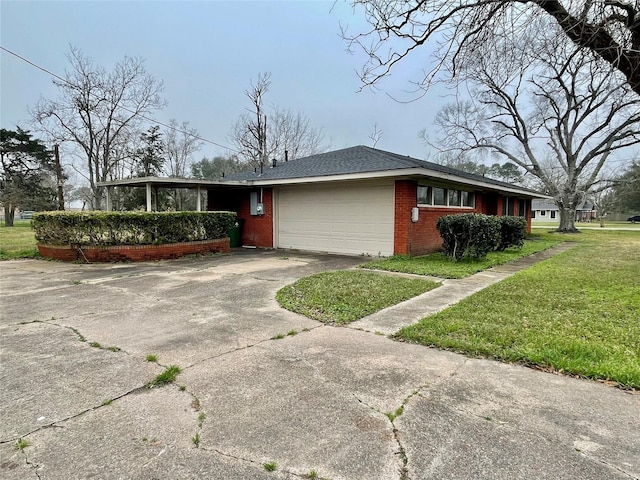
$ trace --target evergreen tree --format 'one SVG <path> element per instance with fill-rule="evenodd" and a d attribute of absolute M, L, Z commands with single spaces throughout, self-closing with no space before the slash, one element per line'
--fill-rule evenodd
<path fill-rule="evenodd" d="M 13 226 L 15 212 L 17 208 L 33 210 L 47 210 L 56 208 L 56 195 L 55 182 L 49 181 L 54 171 L 54 163 L 52 153 L 39 139 L 34 139 L 29 132 L 23 130 L 18 127 L 16 131 L 0 129 L 0 201 L 3 205 L 5 222 L 5 226 Z"/>

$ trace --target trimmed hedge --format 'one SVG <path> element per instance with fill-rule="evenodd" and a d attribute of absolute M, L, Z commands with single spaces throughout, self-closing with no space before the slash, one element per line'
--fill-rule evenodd
<path fill-rule="evenodd" d="M 521 248 L 524 244 L 525 237 L 526 233 L 527 223 L 526 219 L 522 217 L 502 216 L 503 217 L 498 217 L 500 221 L 501 231 L 501 238 L 500 243 L 497 248 L 497 250 L 502 251 L 511 247 Z"/>
<path fill-rule="evenodd" d="M 97 211 L 95 212 L 43 212 L 35 213 L 32 220 L 32 227 L 37 241 L 42 244 L 55 245 L 81 245 L 100 246 L 123 245 L 155 245 L 224 238 L 227 234 L 227 230 L 235 224 L 236 216 L 235 212 L 107 212 Z"/>
<path fill-rule="evenodd" d="M 483 258 L 488 252 L 496 250 L 502 251 L 511 247 L 521 248 L 524 244 L 527 224 L 526 219 L 522 217 L 504 216 L 498 217 L 481 214 L 472 213 L 464 214 L 445 215 L 439 218 L 436 225 L 443 240 L 443 250 L 446 255 L 458 260 L 464 257 Z"/>
<path fill-rule="evenodd" d="M 443 249 L 445 254 L 457 261 L 465 256 L 477 258 L 484 258 L 488 252 L 495 250 L 500 245 L 501 235 L 501 227 L 498 217 L 474 213 L 462 214 L 445 215 L 439 218 L 436 225 L 443 240 Z"/>

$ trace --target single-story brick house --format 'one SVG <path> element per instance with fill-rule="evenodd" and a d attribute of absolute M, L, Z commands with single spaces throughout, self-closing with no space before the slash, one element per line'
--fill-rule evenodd
<path fill-rule="evenodd" d="M 539 193 L 523 187 L 487 178 L 429 162 L 364 146 L 357 146 L 288 161 L 275 162 L 263 168 L 227 176 L 217 180 L 200 180 L 165 178 L 139 178 L 102 183 L 109 189 L 116 186 L 147 186 L 147 209 L 151 210 L 151 193 L 153 188 L 190 188 L 207 191 L 207 210 L 233 210 L 243 222 L 241 241 L 243 245 L 357 255 L 389 256 L 395 254 L 419 255 L 438 250 L 442 242 L 436 227 L 437 220 L 441 215 L 474 212 L 495 215 L 512 215 L 526 217 L 529 232 L 531 227 L 531 199 L 543 197 Z"/>
<path fill-rule="evenodd" d="M 358 146 L 283 162 L 274 163 L 263 169 L 227 176 L 222 183 L 208 187 L 208 210 L 234 210 L 243 221 L 242 244 L 259 246 L 347 254 L 382 255 L 402 254 L 421 255 L 441 248 L 441 238 L 436 228 L 436 219 L 445 214 L 476 212 L 497 215 L 518 215 L 526 218 L 530 230 L 531 200 L 541 195 L 531 190 L 436 164 L 364 146 Z"/>

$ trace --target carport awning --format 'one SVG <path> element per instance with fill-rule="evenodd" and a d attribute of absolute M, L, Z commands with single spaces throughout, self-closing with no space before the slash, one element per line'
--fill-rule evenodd
<path fill-rule="evenodd" d="M 196 210 L 201 212 L 201 198 L 200 193 L 202 186 L 228 186 L 231 184 L 236 184 L 241 185 L 247 182 L 237 182 L 191 179 L 172 177 L 165 178 L 157 177 L 140 177 L 138 178 L 124 179 L 105 182 L 98 182 L 97 186 L 106 187 L 107 212 L 112 209 L 111 200 L 111 192 L 114 187 L 137 187 L 146 189 L 146 211 L 152 211 L 152 190 L 160 188 L 176 189 L 180 188 L 197 190 L 197 201 Z"/>

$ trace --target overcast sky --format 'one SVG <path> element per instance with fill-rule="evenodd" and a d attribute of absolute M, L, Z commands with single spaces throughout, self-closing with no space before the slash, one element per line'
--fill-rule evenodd
<path fill-rule="evenodd" d="M 77 47 L 97 64 L 109 69 L 126 55 L 144 57 L 147 72 L 164 82 L 164 97 L 169 105 L 152 116 L 164 124 L 172 118 L 189 122 L 204 138 L 229 146 L 229 131 L 238 116 L 250 106 L 244 92 L 260 72 L 271 72 L 272 84 L 265 103 L 304 113 L 314 127 L 322 129 L 327 144 L 333 149 L 361 144 L 370 145 L 375 123 L 383 135 L 376 147 L 424 159 L 429 151 L 417 135 L 423 128 L 432 129 L 434 113 L 447 101 L 442 90 L 435 89 L 422 99 L 409 103 L 400 103 L 391 99 L 388 94 L 401 99 L 413 98 L 411 81 L 418 78 L 428 56 L 426 49 L 414 56 L 380 84 L 381 91 L 358 91 L 361 85 L 356 74 L 366 60 L 362 52 L 348 53 L 346 42 L 340 38 L 340 24 L 357 33 L 366 28 L 362 11 L 353 12 L 349 3 L 328 1 L 259 2 L 177 1 L 92 1 L 80 2 L 58 1 L 1 1 L 1 45 L 61 76 L 68 67 L 69 44 Z M 52 98 L 56 91 L 50 76 L 3 51 L 1 55 L 1 128 L 29 127 L 30 110 L 41 96 Z M 195 159 L 228 153 L 224 149 L 206 144 Z"/>

